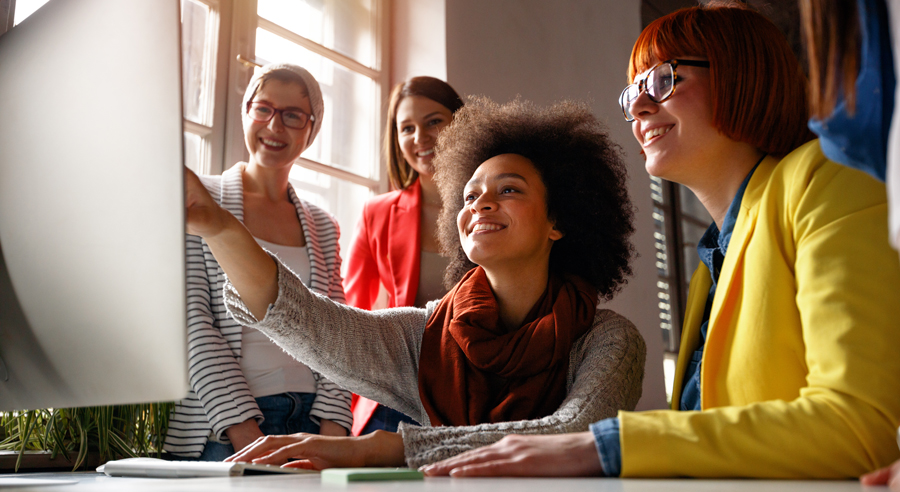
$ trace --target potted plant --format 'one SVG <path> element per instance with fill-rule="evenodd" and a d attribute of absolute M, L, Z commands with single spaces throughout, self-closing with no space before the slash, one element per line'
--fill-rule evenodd
<path fill-rule="evenodd" d="M 161 456 L 172 403 L 149 403 L 145 404 L 59 409 L 50 409 L 0 413 L 0 452 L 4 455 L 0 461 L 0 470 L 63 468 L 71 467 L 73 471 L 83 467 L 96 466 L 109 460 L 139 456 Z"/>

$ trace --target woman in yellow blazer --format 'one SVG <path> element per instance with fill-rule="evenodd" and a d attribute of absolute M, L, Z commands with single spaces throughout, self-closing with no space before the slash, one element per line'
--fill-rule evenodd
<path fill-rule="evenodd" d="M 633 49 L 628 86 L 619 98 L 622 109 L 644 151 L 648 173 L 690 187 L 715 219 L 698 247 L 703 262 L 692 278 L 671 411 L 627 412 L 592 425 L 591 432 L 553 436 L 511 436 L 495 444 L 428 467 L 428 474 L 479 475 L 586 475 L 799 478 L 850 478 L 893 462 L 900 454 L 893 434 L 900 420 L 900 358 L 895 354 L 900 337 L 900 264 L 887 242 L 885 185 L 865 174 L 828 161 L 806 128 L 807 112 L 805 78 L 780 31 L 760 14 L 738 7 L 711 6 L 680 10 L 646 27 Z"/>

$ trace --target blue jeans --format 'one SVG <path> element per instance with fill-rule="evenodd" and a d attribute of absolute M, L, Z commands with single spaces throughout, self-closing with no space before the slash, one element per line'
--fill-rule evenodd
<path fill-rule="evenodd" d="M 315 398 L 315 393 L 284 393 L 256 398 L 257 403 L 265 419 L 263 423 L 259 426 L 264 435 L 282 435 L 302 432 L 316 434 L 320 433 L 320 426 L 311 420 L 309 413 Z M 208 441 L 198 461 L 221 461 L 235 453 L 233 445 Z"/>
<path fill-rule="evenodd" d="M 383 405 L 378 405 L 371 417 L 359 435 L 365 435 L 373 432 L 376 430 L 383 430 L 392 432 L 396 432 L 400 422 L 405 422 L 414 425 L 420 425 L 408 416 L 398 411 L 392 409 Z"/>

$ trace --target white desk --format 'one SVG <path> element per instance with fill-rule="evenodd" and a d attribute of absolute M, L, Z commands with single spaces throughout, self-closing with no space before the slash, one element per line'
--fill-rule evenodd
<path fill-rule="evenodd" d="M 476 479 L 428 478 L 422 481 L 376 482 L 361 482 L 345 486 L 321 484 L 318 475 L 277 475 L 222 478 L 180 479 L 156 479 L 114 478 L 95 473 L 45 473 L 18 475 L 23 478 L 49 478 L 78 480 L 78 484 L 0 489 L 18 492 L 37 491 L 55 492 L 114 491 L 184 491 L 188 492 L 253 491 L 267 492 L 290 491 L 335 491 L 345 489 L 360 492 L 378 492 L 382 491 L 403 492 L 423 491 L 434 492 L 655 492 L 663 491 L 690 492 L 736 492 L 755 491 L 778 492 L 834 492 L 887 491 L 884 487 L 864 488 L 856 481 L 786 481 L 738 480 L 698 480 L 694 479 L 648 480 L 597 478 L 575 479 L 514 479 L 510 478 Z M 13 475 L 0 475 L 4 479 Z"/>

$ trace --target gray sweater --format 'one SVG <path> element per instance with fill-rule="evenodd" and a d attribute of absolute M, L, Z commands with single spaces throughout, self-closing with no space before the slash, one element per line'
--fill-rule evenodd
<path fill-rule="evenodd" d="M 326 297 L 310 292 L 292 272 L 278 262 L 278 296 L 261 322 L 252 316 L 229 281 L 224 288 L 226 305 L 234 318 L 243 325 L 259 329 L 285 350 L 338 385 L 404 413 L 421 423 L 423 427 L 400 425 L 407 465 L 416 467 L 451 457 L 468 450 L 493 443 L 509 434 L 551 434 L 586 431 L 590 423 L 615 416 L 620 409 L 633 410 L 641 395 L 646 349 L 642 337 L 631 322 L 610 310 L 598 309 L 592 329 L 575 342 L 571 351 L 567 382 L 567 396 L 557 411 L 540 419 L 456 427 L 446 426 L 432 427 L 419 397 L 418 372 L 422 335 L 428 319 L 437 305 L 437 301 L 429 302 L 425 309 L 407 307 L 368 311 L 336 303 Z"/>

